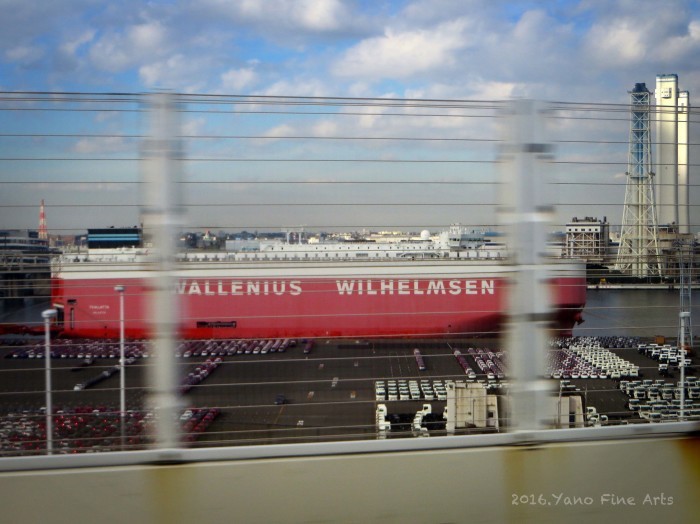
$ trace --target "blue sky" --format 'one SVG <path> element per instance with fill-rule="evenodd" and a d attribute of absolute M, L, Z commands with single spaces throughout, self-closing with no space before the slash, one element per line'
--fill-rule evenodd
<path fill-rule="evenodd" d="M 682 89 L 690 91 L 691 98 L 700 91 L 700 3 L 688 0 L 563 0 L 548 2 L 527 1 L 427 0 L 406 1 L 274 0 L 109 1 L 89 0 L 63 0 L 59 2 L 0 0 L 0 91 L 142 92 L 162 88 L 187 93 L 495 100 L 523 97 L 555 101 L 626 103 L 634 82 L 646 82 L 652 90 L 656 73 L 678 73 Z M 314 129 L 312 125 L 268 120 L 247 123 L 263 134 L 288 129 L 295 131 Z M 214 121 L 197 117 L 185 123 L 194 132 L 212 128 Z M 73 143 L 73 152 L 83 147 L 95 152 L 95 144 Z M 48 169 L 58 176 L 62 170 L 52 166 L 33 176 L 45 176 Z M 613 137 L 627 140 L 624 125 Z M 623 166 L 606 175 L 619 178 Z M 2 131 L 20 124 L 4 122 Z M 106 215 L 101 220 L 116 222 L 116 217 Z M 94 132 L 100 132 L 100 123 L 92 123 Z M 3 177 L 13 176 L 5 165 Z M 211 225 L 230 225 L 220 219 Z"/>
<path fill-rule="evenodd" d="M 63 0 L 59 2 L 2 0 L 0 84 L 4 90 L 87 90 L 140 91 L 161 87 L 188 92 L 211 93 L 408 97 L 423 93 L 428 97 L 482 98 L 486 94 L 572 100 L 621 100 L 633 79 L 652 78 L 658 72 L 676 71 L 691 89 L 700 79 L 693 67 L 700 55 L 700 9 L 697 2 L 678 0 L 597 0 L 540 2 L 512 1 L 435 0 L 421 1 L 256 0 L 128 1 Z"/>

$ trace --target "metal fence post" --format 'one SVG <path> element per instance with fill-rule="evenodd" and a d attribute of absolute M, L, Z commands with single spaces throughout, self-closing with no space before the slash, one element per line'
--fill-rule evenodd
<path fill-rule="evenodd" d="M 550 318 L 550 302 L 546 270 L 543 266 L 549 225 L 553 209 L 547 195 L 548 189 L 545 160 L 551 155 L 551 146 L 542 140 L 542 104 L 529 100 L 515 100 L 508 105 L 506 138 L 500 160 L 503 170 L 500 222 L 507 229 L 509 251 L 514 271 L 509 286 L 507 346 L 510 352 L 514 379 L 512 395 L 513 403 L 511 426 L 514 430 L 536 430 L 544 428 L 555 414 L 547 412 L 547 397 L 550 386 L 543 378 L 544 362 Z"/>
<path fill-rule="evenodd" d="M 172 275 L 176 265 L 175 242 L 182 216 L 180 162 L 182 158 L 179 118 L 175 102 L 175 94 L 164 92 L 147 95 L 150 121 L 150 133 L 144 143 L 142 158 L 145 202 L 142 211 L 144 223 L 144 236 L 152 242 L 153 248 L 149 250 L 152 264 L 152 276 L 149 280 L 150 296 L 149 324 L 154 346 L 154 357 L 149 368 L 149 404 L 154 413 L 155 425 L 155 446 L 163 449 L 179 447 L 180 443 L 178 419 L 179 399 L 176 387 L 175 338 L 179 323 L 180 315 Z"/>

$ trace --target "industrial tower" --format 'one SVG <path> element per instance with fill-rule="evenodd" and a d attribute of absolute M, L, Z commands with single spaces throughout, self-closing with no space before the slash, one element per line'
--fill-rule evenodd
<path fill-rule="evenodd" d="M 40 204 L 39 221 L 39 225 L 38 238 L 44 240 L 48 240 L 48 231 L 46 219 L 44 200 L 42 199 Z"/>
<path fill-rule="evenodd" d="M 654 174 L 651 170 L 650 96 L 650 92 L 644 83 L 637 83 L 631 94 L 631 120 L 627 177 L 625 199 L 622 221 L 622 229 L 616 265 L 616 269 L 627 275 L 642 278 L 660 274 L 660 267 L 653 180 Z"/>
<path fill-rule="evenodd" d="M 656 149 L 654 159 L 656 163 L 656 191 L 658 215 L 658 224 L 662 226 L 673 226 L 677 233 L 686 234 L 690 233 L 689 204 L 689 179 L 688 175 L 689 153 L 689 92 L 678 90 L 678 76 L 674 74 L 659 74 L 656 78 L 655 100 L 656 104 Z"/>

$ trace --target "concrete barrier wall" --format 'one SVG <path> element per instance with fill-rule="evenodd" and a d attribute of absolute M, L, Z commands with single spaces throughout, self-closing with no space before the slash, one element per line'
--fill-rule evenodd
<path fill-rule="evenodd" d="M 237 523 L 400 522 L 495 522 L 617 522 L 696 522 L 698 513 L 697 493 L 700 486 L 700 439 L 687 437 L 600 441 L 523 446 L 507 446 L 308 457 L 213 461 L 174 465 L 146 465 L 7 472 L 0 473 L 4 522 L 97 522 L 162 523 L 223 522 Z"/>

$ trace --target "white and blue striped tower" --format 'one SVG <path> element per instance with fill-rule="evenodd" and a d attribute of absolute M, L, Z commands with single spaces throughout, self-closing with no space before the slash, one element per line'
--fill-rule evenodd
<path fill-rule="evenodd" d="M 631 93 L 631 119 L 627 176 L 625 199 L 622 221 L 622 228 L 616 264 L 616 269 L 627 275 L 642 278 L 660 274 L 660 266 L 654 193 L 654 174 L 651 169 L 650 93 L 644 83 L 637 83 Z"/>

